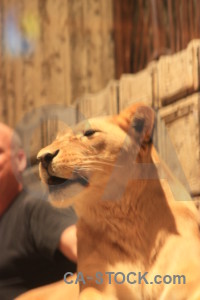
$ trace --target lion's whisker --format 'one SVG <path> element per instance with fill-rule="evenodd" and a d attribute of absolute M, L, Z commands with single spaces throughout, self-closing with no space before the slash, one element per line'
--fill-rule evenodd
<path fill-rule="evenodd" d="M 116 167 L 120 167 L 121 169 L 122 165 L 120 165 L 113 163 L 106 162 L 100 161 L 95 161 L 89 160 L 91 161 L 86 161 L 83 163 L 95 164 L 106 165 Z"/>

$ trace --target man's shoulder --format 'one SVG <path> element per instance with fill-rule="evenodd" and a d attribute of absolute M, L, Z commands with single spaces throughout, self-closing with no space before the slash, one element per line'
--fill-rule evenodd
<path fill-rule="evenodd" d="M 36 207 L 42 205 L 49 205 L 47 199 L 48 201 L 48 195 L 44 196 L 44 195 L 38 193 L 34 193 L 33 191 L 28 189 L 24 189 L 18 196 L 15 202 L 17 206 L 18 205 L 25 207 L 23 208 L 27 208 Z"/>
<path fill-rule="evenodd" d="M 60 209 L 52 206 L 50 202 L 48 200 L 48 195 L 41 194 L 35 193 L 30 190 L 27 190 L 23 192 L 22 199 L 22 204 L 25 210 L 28 215 L 33 215 L 37 216 L 40 215 L 43 217 L 48 215 L 48 217 L 56 218 L 57 217 L 61 219 L 68 217 L 68 218 L 73 220 L 73 223 L 76 223 L 77 219 L 76 213 L 72 207 L 69 207 L 65 209 Z"/>

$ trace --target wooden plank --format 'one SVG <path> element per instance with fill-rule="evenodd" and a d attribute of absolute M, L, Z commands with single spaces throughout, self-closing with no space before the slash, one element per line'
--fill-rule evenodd
<path fill-rule="evenodd" d="M 141 44 L 142 32 L 141 30 L 143 26 L 142 11 L 142 0 L 138 0 L 140 1 L 134 1 L 133 14 L 133 36 L 132 41 L 134 41 L 132 46 L 133 52 L 132 56 L 133 64 L 133 70 L 132 68 L 133 73 L 135 73 L 139 70 L 140 66 L 140 58 Z M 124 54 L 126 50 L 126 48 L 125 47 L 124 50 Z M 126 28 L 124 28 L 124 30 L 125 32 Z"/>
<path fill-rule="evenodd" d="M 169 22 L 170 32 L 169 30 L 170 34 L 169 34 L 170 36 L 170 47 L 173 54 L 175 50 L 175 31 L 173 17 L 172 1 L 173 0 L 168 0 L 168 12 Z"/>
<path fill-rule="evenodd" d="M 149 62 L 150 50 L 150 44 L 151 36 L 149 31 L 150 19 L 150 14 L 147 9 L 146 11 L 145 9 L 144 14 L 144 20 L 143 18 L 144 23 L 143 32 L 142 34 L 143 38 L 143 42 L 142 47 L 143 51 L 141 55 L 141 67 L 142 69 L 145 65 L 148 60 Z"/>
<path fill-rule="evenodd" d="M 197 90 L 198 86 L 197 80 L 198 76 L 198 70 L 197 66 L 198 64 L 198 60 L 197 53 L 200 42 L 196 41 L 190 43 L 187 48 L 187 49 L 170 56 L 163 56 L 159 59 L 157 67 L 159 98 L 162 105 L 165 105 L 178 99 L 179 99 L 185 95 L 194 91 Z"/>
<path fill-rule="evenodd" d="M 23 68 L 24 102 L 24 113 L 28 112 L 37 107 L 45 103 L 45 98 L 43 92 L 43 81 L 44 79 L 42 75 L 42 55 L 41 42 L 43 34 L 41 25 L 40 6 L 40 0 L 35 0 L 29 1 L 23 0 L 23 4 L 22 27 L 23 31 L 26 35 L 30 41 L 32 46 L 32 50 L 29 55 L 26 55 L 23 59 Z"/>
<path fill-rule="evenodd" d="M 74 63 L 71 70 L 72 94 L 73 99 L 79 98 L 86 93 L 96 92 L 104 88 L 110 79 L 114 78 L 114 45 L 112 40 L 113 28 L 112 0 L 106 1 L 83 0 L 73 1 L 69 2 L 70 20 L 71 25 L 70 32 L 71 58 Z"/>
<path fill-rule="evenodd" d="M 148 105 L 152 105 L 153 89 L 152 79 L 152 75 L 153 69 L 155 65 L 152 63 L 144 70 L 132 75 L 130 74 L 126 74 L 122 76 L 119 82 L 119 93 L 120 101 L 119 106 L 120 110 L 135 102 L 142 102 L 147 104 Z"/>
<path fill-rule="evenodd" d="M 154 53 L 154 57 L 157 58 L 158 56 L 158 52 L 160 45 L 159 37 L 158 14 L 157 9 L 156 0 L 151 0 L 152 17 L 153 36 Z"/>
<path fill-rule="evenodd" d="M 132 37 L 133 33 L 133 26 L 132 22 L 133 8 L 133 3 L 134 2 L 126 0 L 128 1 L 123 1 L 123 7 L 122 5 L 123 12 L 122 16 L 123 28 L 123 38 L 124 56 L 124 68 L 123 73 L 131 73 L 132 71 L 130 62 L 132 58 L 132 52 L 131 54 L 132 48 L 132 46 L 131 46 L 133 39 Z M 139 10 L 140 20 L 142 20 L 141 12 Z M 139 0 L 139 7 L 140 5 L 141 0 Z M 141 27 L 142 27 L 142 23 L 144 22 L 141 22 Z M 143 29 L 141 28 L 140 28 L 141 31 Z"/>
<path fill-rule="evenodd" d="M 114 27 L 113 22 L 114 22 L 113 9 L 113 0 L 109 0 L 107 1 L 101 0 L 101 16 L 102 14 L 101 21 L 101 35 L 102 41 L 100 42 L 104 45 L 101 48 L 101 77 L 103 80 L 102 84 L 102 88 L 104 88 L 109 82 L 109 81 L 114 79 L 115 77 L 115 67 L 114 58 L 115 46 L 113 40 L 114 31 Z M 98 85 L 96 91 L 99 91 L 99 87 Z M 94 37 L 94 42 L 95 40 L 95 35 Z"/>
<path fill-rule="evenodd" d="M 3 72 L 4 68 L 4 57 L 3 40 L 3 30 L 4 8 L 2 0 L 0 3 L 0 29 L 1 27 L 0 34 L 0 122 L 5 122 L 6 115 L 5 108 L 5 101 L 4 84 L 4 76 Z"/>
<path fill-rule="evenodd" d="M 69 95 L 66 90 L 66 89 L 70 90 L 70 86 L 69 82 L 65 82 L 66 79 L 69 79 L 69 67 L 70 63 L 69 54 L 69 49 L 68 45 L 69 41 L 67 34 L 66 26 L 68 18 L 67 7 L 67 2 L 64 0 L 50 0 L 44 1 L 40 4 L 41 19 L 42 33 L 43 31 L 42 38 L 41 48 L 42 62 L 42 74 L 44 84 L 43 87 L 43 93 L 47 102 L 51 104 L 54 103 L 62 104 L 60 103 L 69 103 Z M 66 71 L 64 73 L 64 67 L 67 67 Z"/>
<path fill-rule="evenodd" d="M 195 38 L 199 38 L 200 36 L 200 1 L 198 0 L 196 0 L 195 3 Z"/>
<path fill-rule="evenodd" d="M 180 170 L 176 170 L 177 166 L 175 159 L 175 152 L 171 150 L 173 146 L 176 151 L 177 156 L 188 183 L 193 194 L 200 193 L 200 180 L 199 182 L 200 174 L 200 140 L 199 117 L 200 112 L 199 109 L 199 92 L 194 94 L 168 106 L 160 109 L 159 113 L 161 118 L 164 122 L 169 136 L 169 140 L 167 141 L 166 133 L 160 132 L 160 138 L 164 139 L 160 146 L 160 151 L 164 159 L 174 168 L 173 172 L 181 179 L 181 175 Z M 169 141 L 171 145 L 169 148 Z"/>
<path fill-rule="evenodd" d="M 195 31 L 194 26 L 195 26 L 194 21 L 195 21 L 194 14 L 194 2 L 193 0 L 189 2 L 189 9 L 188 13 L 189 17 L 189 28 L 190 40 L 194 39 L 195 35 Z"/>
<path fill-rule="evenodd" d="M 14 0 L 2 0 L 4 15 L 3 13 L 4 35 L 4 50 L 3 65 L 4 89 L 4 109 L 6 116 L 6 123 L 13 127 L 15 123 L 15 117 L 16 119 L 15 110 L 15 99 L 16 95 L 14 87 L 14 68 L 13 63 L 17 50 L 13 48 L 16 46 L 11 42 L 12 37 L 10 31 L 13 30 L 14 24 L 17 23 L 19 11 L 18 10 L 19 6 L 15 6 Z M 12 44 L 10 48 L 8 47 Z"/>
<path fill-rule="evenodd" d="M 116 68 L 115 75 L 116 73 L 116 77 L 118 80 L 123 72 L 124 65 L 123 67 L 123 48 L 122 29 L 123 25 L 122 22 L 122 18 L 121 13 L 122 15 L 121 5 L 121 1 L 119 0 L 115 0 L 113 4 L 114 4 L 114 30 L 115 48 L 115 62 Z"/>
<path fill-rule="evenodd" d="M 181 0 L 176 0 L 175 3 L 176 19 L 175 17 L 176 23 L 176 52 L 179 51 L 185 47 L 182 48 L 181 45 L 181 35 L 180 20 L 180 8 Z"/>
<path fill-rule="evenodd" d="M 189 41 L 189 32 L 188 15 L 188 2 L 187 0 L 183 0 L 182 2 L 182 6 L 181 23 L 182 40 L 182 48 L 185 48 L 187 45 Z"/>
<path fill-rule="evenodd" d="M 110 81 L 106 88 L 102 90 L 102 91 L 98 93 L 90 94 L 86 95 L 78 100 L 77 102 L 79 113 L 78 117 L 78 121 L 85 119 L 87 119 L 93 117 L 118 114 L 117 113 L 117 96 L 118 82 L 114 80 Z"/>
<path fill-rule="evenodd" d="M 168 31 L 169 23 L 167 13 L 167 8 L 165 5 L 164 1 L 162 1 L 156 0 L 157 13 L 158 23 L 158 36 L 159 40 L 158 57 L 159 57 L 163 54 L 167 54 L 168 50 L 167 43 L 167 36 L 169 35 Z"/>

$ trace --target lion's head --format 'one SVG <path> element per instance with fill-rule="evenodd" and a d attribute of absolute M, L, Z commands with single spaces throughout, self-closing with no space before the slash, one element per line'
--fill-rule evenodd
<path fill-rule="evenodd" d="M 51 193 L 51 200 L 61 200 L 67 202 L 67 199 L 88 198 L 91 191 L 96 198 L 101 196 L 112 197 L 112 193 L 119 196 L 122 187 L 133 174 L 137 178 L 136 172 L 143 172 L 137 167 L 142 163 L 147 163 L 151 161 L 150 153 L 151 145 L 151 139 L 154 123 L 154 113 L 151 108 L 141 104 L 135 104 L 118 115 L 109 117 L 89 119 L 80 123 L 74 128 L 58 135 L 54 142 L 40 151 L 37 156 L 40 162 L 39 168 L 42 181 L 49 185 Z"/>

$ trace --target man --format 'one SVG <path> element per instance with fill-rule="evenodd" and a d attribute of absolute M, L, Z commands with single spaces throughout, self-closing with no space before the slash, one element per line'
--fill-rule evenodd
<path fill-rule="evenodd" d="M 67 213 L 52 207 L 47 201 L 37 199 L 24 188 L 22 182 L 22 174 L 26 167 L 26 158 L 18 137 L 11 129 L 0 122 L 0 300 L 13 299 L 18 295 L 30 289 L 56 281 L 62 278 L 67 271 L 75 272 L 76 266 L 70 261 L 76 261 L 76 229 L 75 225 L 76 217 L 70 209 Z"/>

